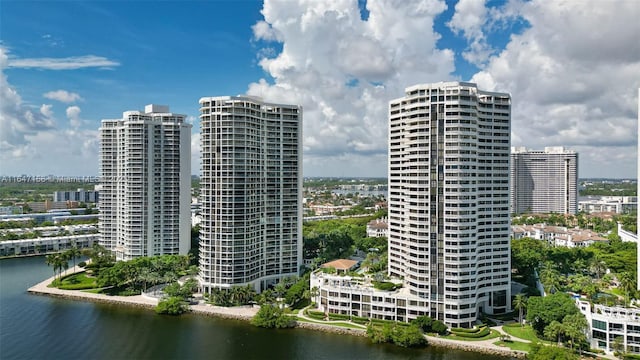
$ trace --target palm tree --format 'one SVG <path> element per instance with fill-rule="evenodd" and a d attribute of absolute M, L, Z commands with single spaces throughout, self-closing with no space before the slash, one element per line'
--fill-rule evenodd
<path fill-rule="evenodd" d="M 523 321 L 524 309 L 526 309 L 527 303 L 527 297 L 522 294 L 517 294 L 514 299 L 513 304 L 514 308 L 518 310 L 519 312 L 519 322 L 523 327 Z"/>
<path fill-rule="evenodd" d="M 627 272 L 623 272 L 623 273 L 618 274 L 618 279 L 620 284 L 620 288 L 625 292 L 625 304 L 628 304 L 630 292 L 634 290 L 636 288 L 635 283 L 635 279 L 632 275 L 632 274 Z"/>
<path fill-rule="evenodd" d="M 64 253 L 69 257 L 69 258 L 73 260 L 73 265 L 75 269 L 76 264 L 76 260 L 81 254 L 81 252 L 79 248 L 75 246 L 73 246 Z"/>
<path fill-rule="evenodd" d="M 47 266 L 52 266 L 53 268 L 54 274 L 54 278 L 56 277 L 57 269 L 57 264 L 55 258 L 57 254 L 50 254 L 45 256 L 45 264 L 46 262 Z"/>
<path fill-rule="evenodd" d="M 564 332 L 571 340 L 571 348 L 573 349 L 575 343 L 587 340 L 585 334 L 587 331 L 589 326 L 587 321 L 585 317 L 580 313 L 575 313 L 577 314 L 567 315 L 563 320 Z"/>
<path fill-rule="evenodd" d="M 543 333 L 546 338 L 551 339 L 557 338 L 558 347 L 559 346 L 561 345 L 561 339 L 564 335 L 566 331 L 565 326 L 565 325 L 559 322 L 554 320 L 550 324 L 546 326 Z"/>
<path fill-rule="evenodd" d="M 560 275 L 559 271 L 552 267 L 554 266 L 548 261 L 540 272 L 540 280 L 548 293 L 554 293 L 560 289 Z"/>
<path fill-rule="evenodd" d="M 597 279 L 600 279 L 602 275 L 605 271 L 606 269 L 606 265 L 602 260 L 596 253 L 592 258 L 590 264 L 590 270 L 596 275 Z"/>

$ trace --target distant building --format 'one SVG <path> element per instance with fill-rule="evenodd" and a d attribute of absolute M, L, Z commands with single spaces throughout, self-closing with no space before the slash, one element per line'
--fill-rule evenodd
<path fill-rule="evenodd" d="M 388 237 L 388 229 L 387 218 L 383 218 L 379 219 L 375 219 L 369 222 L 366 227 L 367 237 Z"/>
<path fill-rule="evenodd" d="M 614 212 L 620 214 L 630 213 L 636 211 L 637 211 L 637 196 L 602 196 L 600 197 L 592 198 L 584 200 L 580 200 L 578 204 L 578 211 L 588 213 L 603 212 Z"/>
<path fill-rule="evenodd" d="M 0 256 L 22 256 L 51 253 L 69 249 L 73 247 L 84 248 L 91 248 L 93 244 L 98 242 L 99 234 L 80 234 L 78 235 L 71 235 L 47 237 L 42 237 L 31 239 L 9 240 L 0 241 Z"/>
<path fill-rule="evenodd" d="M 53 202 L 64 202 L 69 201 L 89 203 L 94 203 L 98 202 L 99 198 L 99 192 L 94 190 L 77 189 L 76 191 L 57 191 L 53 193 Z"/>
<path fill-rule="evenodd" d="M 519 214 L 524 213 L 548 213 L 573 214 L 577 213 L 577 204 L 578 154 L 574 151 L 559 147 L 545 147 L 544 151 L 527 150 L 523 147 L 514 147 L 511 151 L 511 168 L 510 172 L 511 188 L 510 192 L 511 208 L 511 213 Z"/>
<path fill-rule="evenodd" d="M 587 229 L 570 228 L 555 226 L 550 226 L 543 224 L 537 224 L 533 225 L 515 225 L 511 226 L 513 239 L 530 238 L 545 241 L 554 246 L 572 247 L 586 247 L 599 242 L 607 243 L 609 240 L 599 234 Z"/>
<path fill-rule="evenodd" d="M 200 229 L 200 281 L 203 293 L 210 293 L 214 289 L 249 285 L 259 292 L 279 282 L 282 278 L 298 275 L 302 264 L 302 110 L 301 106 L 269 103 L 255 97 L 244 96 L 201 97 L 200 106 L 202 165 L 200 183 L 201 216 Z"/>
<path fill-rule="evenodd" d="M 100 130 L 100 179 L 102 187 L 99 198 L 101 244 L 114 252 L 117 260 L 127 260 L 142 256 L 151 256 L 167 254 L 187 254 L 190 248 L 191 152 L 191 125 L 185 122 L 185 115 L 170 113 L 167 106 L 147 105 L 144 111 L 124 111 L 122 119 L 103 120 Z"/>

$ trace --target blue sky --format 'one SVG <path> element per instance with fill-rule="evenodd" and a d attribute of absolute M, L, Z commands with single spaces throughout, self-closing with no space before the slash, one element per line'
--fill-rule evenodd
<path fill-rule="evenodd" d="M 481 88 L 512 93 L 513 99 L 512 145 L 534 148 L 563 145 L 580 152 L 580 177 L 637 177 L 637 98 L 640 85 L 639 3 L 632 0 L 607 0 L 586 5 L 579 1 L 462 0 L 458 1 L 343 0 L 339 1 L 288 0 L 280 1 L 0 1 L 0 19 L 0 175 L 97 175 L 98 130 L 101 119 L 120 117 L 123 111 L 142 109 L 146 103 L 168 104 L 173 112 L 187 114 L 193 122 L 192 170 L 199 172 L 198 99 L 205 96 L 253 94 L 274 102 L 301 103 L 304 108 L 304 175 L 309 176 L 386 176 L 386 107 L 389 100 L 403 95 L 403 88 L 419 83 L 455 80 L 476 81 Z"/>

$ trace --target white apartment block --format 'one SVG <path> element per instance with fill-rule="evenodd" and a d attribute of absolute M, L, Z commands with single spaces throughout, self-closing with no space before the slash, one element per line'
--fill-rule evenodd
<path fill-rule="evenodd" d="M 386 217 L 379 219 L 375 219 L 366 224 L 366 229 L 367 237 L 388 237 L 388 221 Z"/>
<path fill-rule="evenodd" d="M 169 254 L 187 254 L 190 248 L 191 152 L 191 125 L 185 122 L 185 115 L 169 113 L 169 106 L 147 105 L 144 111 L 126 111 L 121 119 L 103 120 L 100 130 L 100 182 L 102 186 L 99 197 L 101 245 L 113 251 L 117 260 L 127 260 L 142 256 L 151 256 Z"/>
<path fill-rule="evenodd" d="M 530 238 L 547 242 L 551 245 L 555 246 L 570 247 L 587 247 L 596 243 L 609 243 L 608 239 L 593 231 L 586 229 L 561 227 L 557 226 L 549 226 L 545 224 L 536 224 L 532 225 L 512 225 L 512 239 Z"/>
<path fill-rule="evenodd" d="M 588 339 L 592 348 L 601 349 L 610 354 L 615 351 L 614 342 L 616 338 L 621 338 L 623 345 L 627 353 L 636 354 L 640 354 L 640 309 L 636 308 L 611 307 L 597 304 L 593 305 L 586 301 L 577 300 L 577 304 L 580 310 L 585 316 L 589 325 L 589 330 Z"/>
<path fill-rule="evenodd" d="M 548 213 L 573 214 L 577 213 L 578 175 L 578 154 L 574 151 L 559 147 L 545 147 L 544 151 L 527 150 L 523 147 L 513 147 L 511 155 L 511 171 L 510 175 L 511 185 L 510 199 L 511 203 L 511 212 L 516 214 L 525 213 Z"/>
<path fill-rule="evenodd" d="M 99 196 L 99 191 L 91 190 L 77 189 L 77 191 L 55 191 L 53 194 L 53 202 L 59 202 L 72 201 L 90 203 L 94 203 L 98 202 Z"/>
<path fill-rule="evenodd" d="M 637 206 L 638 204 L 636 196 L 603 196 L 584 200 L 578 201 L 578 211 L 587 213 L 606 212 L 612 212 L 622 214 L 629 213 L 637 211 Z"/>
<path fill-rule="evenodd" d="M 478 90 L 475 84 L 462 82 L 443 82 L 408 87 L 404 97 L 390 101 L 389 126 L 389 150 L 388 273 L 392 278 L 403 279 L 403 288 L 392 292 L 365 289 L 359 284 L 336 279 L 311 277 L 320 291 L 319 305 L 324 311 L 407 321 L 426 314 L 453 327 L 472 327 L 481 312 L 489 314 L 507 312 L 510 308 L 509 168 L 511 98 L 509 94 Z M 345 301 L 336 300 L 335 296 L 344 297 Z"/>
<path fill-rule="evenodd" d="M 234 97 L 224 96 L 220 97 L 205 97 L 200 99 L 201 141 L 202 149 L 201 188 L 202 220 L 200 224 L 200 281 L 203 292 L 210 293 L 213 288 L 228 288 L 235 286 L 251 285 L 259 292 L 276 283 L 283 277 L 298 275 L 302 261 L 302 108 L 297 105 L 272 104 L 255 97 L 243 96 Z"/>

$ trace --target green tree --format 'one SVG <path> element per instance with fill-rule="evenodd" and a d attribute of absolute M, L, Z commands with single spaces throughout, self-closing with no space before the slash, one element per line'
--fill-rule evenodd
<path fill-rule="evenodd" d="M 389 323 L 385 323 L 381 326 L 377 326 L 371 323 L 367 327 L 367 334 L 373 343 L 387 343 L 393 341 L 393 326 Z"/>
<path fill-rule="evenodd" d="M 612 350 L 614 350 L 614 355 L 622 359 L 624 358 L 626 353 L 626 349 L 624 343 L 624 337 L 622 336 L 616 336 L 612 342 Z"/>
<path fill-rule="evenodd" d="M 73 267 L 77 266 L 76 265 L 76 259 L 82 255 L 81 251 L 78 247 L 74 245 L 65 252 L 68 258 L 72 260 L 73 260 Z"/>
<path fill-rule="evenodd" d="M 573 299 L 565 293 L 557 292 L 557 293 L 544 297 L 538 297 L 534 296 L 529 298 L 527 304 L 527 312 L 526 316 L 527 322 L 531 324 L 533 328 L 539 336 L 542 336 L 545 328 L 548 325 L 553 321 L 562 322 L 565 316 L 577 313 L 578 311 Z"/>
<path fill-rule="evenodd" d="M 565 329 L 565 335 L 571 339 L 571 348 L 573 349 L 574 345 L 583 343 L 587 341 L 586 334 L 588 330 L 588 323 L 585 317 L 582 313 L 574 313 L 576 314 L 567 315 L 563 320 L 563 325 Z"/>
<path fill-rule="evenodd" d="M 549 324 L 545 327 L 543 333 L 545 338 L 552 340 L 557 340 L 558 347 L 560 346 L 567 330 L 564 324 L 555 320 Z"/>
<path fill-rule="evenodd" d="M 544 287 L 546 293 L 552 294 L 560 290 L 560 284 L 561 280 L 559 271 L 555 269 L 553 263 L 547 261 L 544 266 L 540 272 L 540 280 Z"/>
<path fill-rule="evenodd" d="M 513 302 L 513 306 L 517 311 L 518 309 L 519 318 L 519 322 L 522 326 L 524 325 L 523 320 L 524 311 L 526 308 L 527 304 L 527 300 L 526 296 L 523 295 L 525 294 L 517 294 L 514 299 Z"/>
<path fill-rule="evenodd" d="M 620 284 L 620 288 L 622 289 L 625 294 L 625 304 L 628 304 L 630 299 L 630 294 L 635 291 L 636 287 L 636 280 L 634 275 L 628 272 L 624 272 L 617 275 Z"/>
<path fill-rule="evenodd" d="M 419 316 L 411 321 L 411 324 L 418 326 L 423 332 L 432 332 L 432 328 L 433 320 L 431 317 L 422 315 L 424 316 Z"/>
<path fill-rule="evenodd" d="M 393 329 L 392 335 L 392 339 L 395 344 L 404 347 L 417 347 L 426 345 L 427 342 L 422 332 L 418 326 L 412 325 L 408 326 L 404 326 L 396 325 Z"/>
<path fill-rule="evenodd" d="M 548 346 L 542 345 L 538 343 L 531 344 L 531 349 L 528 354 L 527 357 L 528 360 L 577 360 L 580 358 L 575 354 L 569 350 L 564 348 L 553 346 Z"/>
<path fill-rule="evenodd" d="M 256 314 L 251 321 L 253 325 L 260 327 L 269 328 L 285 328 L 292 327 L 295 321 L 289 316 L 285 314 L 283 309 L 275 305 L 269 304 L 261 306 L 259 311 Z"/>
<path fill-rule="evenodd" d="M 161 314 L 175 315 L 179 315 L 187 311 L 188 311 L 188 306 L 181 297 L 169 297 L 160 301 L 156 307 L 156 313 Z"/>
<path fill-rule="evenodd" d="M 448 328 L 445 323 L 439 320 L 434 320 L 431 327 L 433 332 L 435 332 L 441 335 L 445 335 L 447 333 L 448 329 Z"/>

